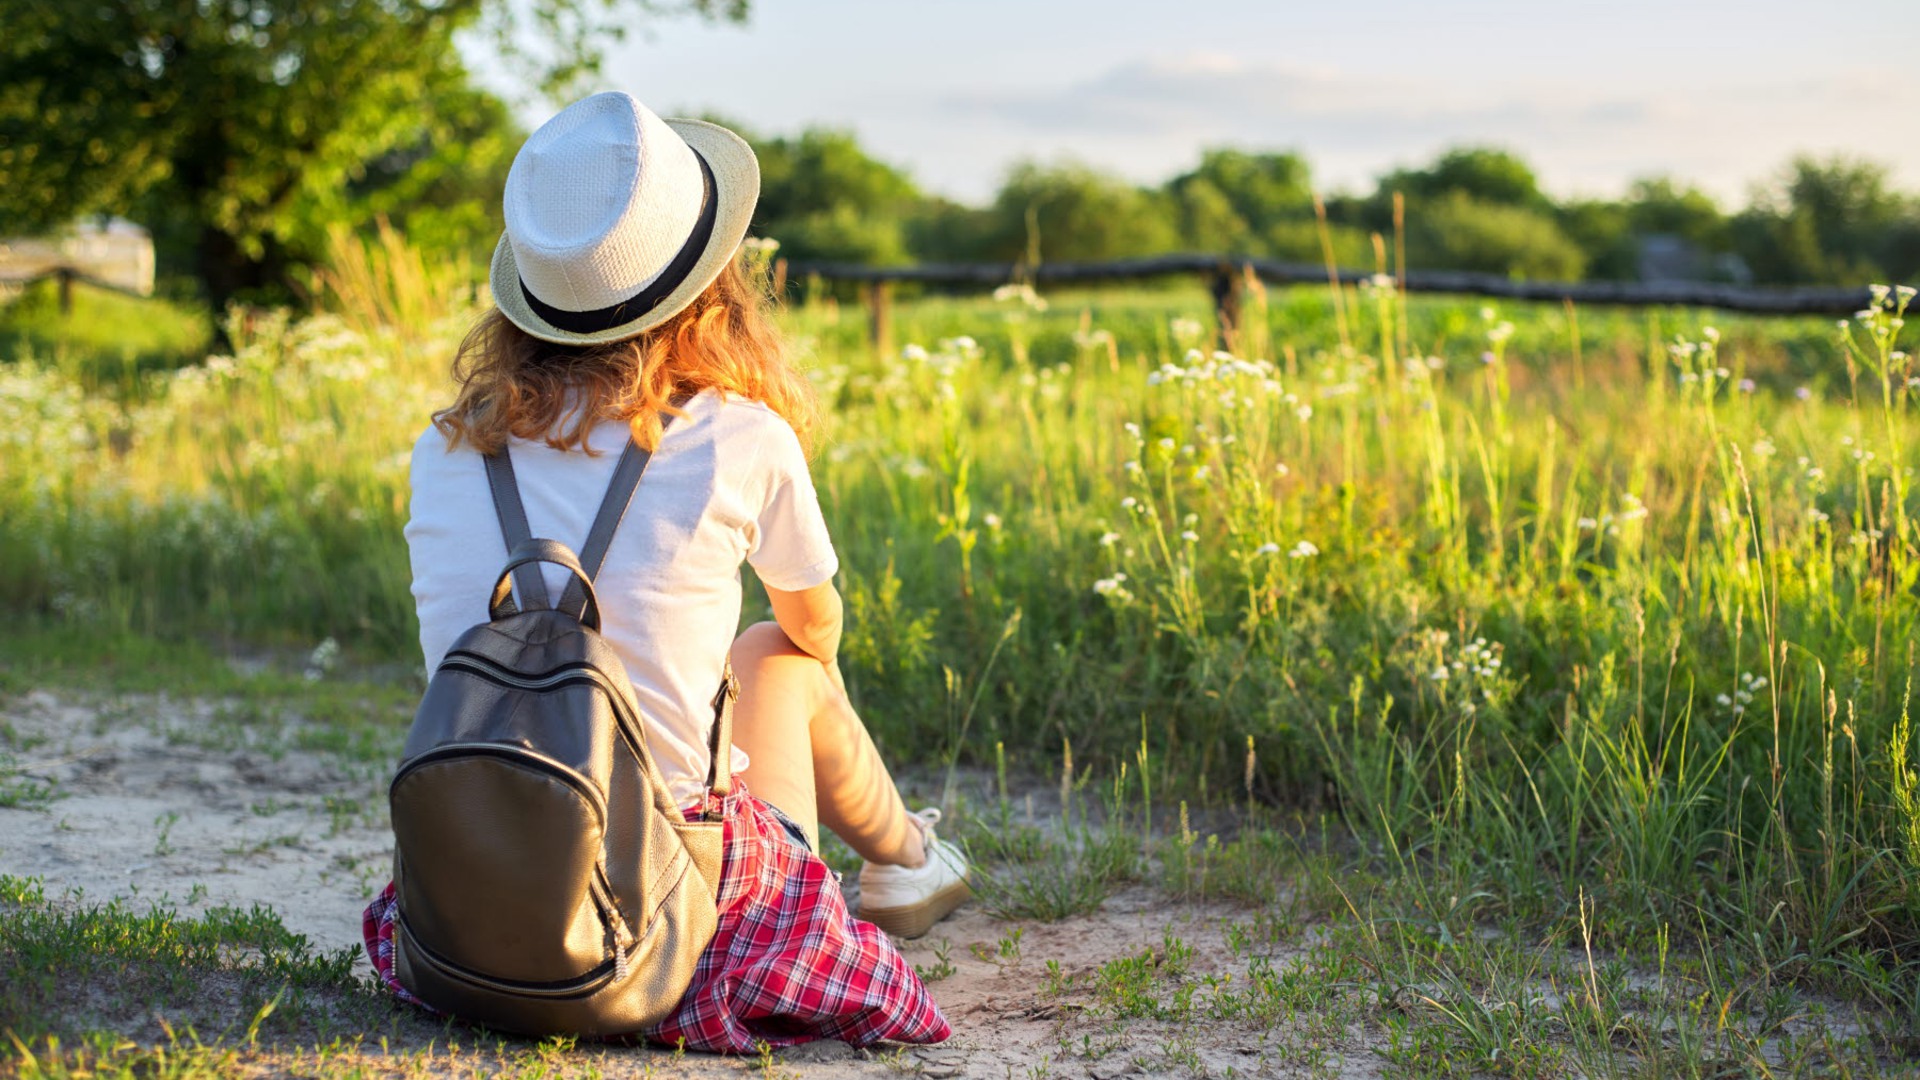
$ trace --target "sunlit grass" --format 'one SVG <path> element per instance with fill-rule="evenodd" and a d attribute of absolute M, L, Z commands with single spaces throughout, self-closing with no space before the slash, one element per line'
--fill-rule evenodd
<path fill-rule="evenodd" d="M 1579 312 L 1367 293 L 1349 296 L 1352 349 L 1341 348 L 1325 289 L 1251 296 L 1251 325 L 1231 356 L 1214 356 L 1200 294 L 1175 290 L 1056 295 L 1045 312 L 983 300 L 923 298 L 896 312 L 897 351 L 873 355 L 860 311 L 816 302 L 783 317 L 834 418 L 814 467 L 846 571 L 849 683 L 889 755 L 932 765 L 1008 751 L 1016 770 L 1053 773 L 1064 743 L 1130 831 L 1167 838 L 1181 799 L 1198 815 L 1294 806 L 1341 821 L 1398 899 L 1451 935 L 1494 921 L 1565 935 L 1582 911 L 1595 938 L 1642 950 L 1673 935 L 1720 945 L 1742 969 L 1868 1001 L 1910 1036 L 1920 1024 L 1920 854 L 1909 708 L 1920 578 L 1912 372 L 1890 308 L 1851 322 L 1726 320 L 1690 312 Z M 130 394 L 106 395 L 80 371 L 24 360 L 0 368 L 0 597 L 25 632 L 178 637 L 304 652 L 331 637 L 358 663 L 411 665 L 416 647 L 403 540 L 406 456 L 429 411 L 447 399 L 446 366 L 466 313 L 402 335 L 338 316 L 233 325 L 233 355 L 140 377 Z M 1086 909 L 1146 866 L 1115 870 L 1104 833 L 1051 838 L 1056 879 L 1005 875 L 994 903 L 1025 918 Z M 1279 896 L 1249 848 L 1209 851 L 1199 834 L 1154 856 L 1179 891 Z"/>

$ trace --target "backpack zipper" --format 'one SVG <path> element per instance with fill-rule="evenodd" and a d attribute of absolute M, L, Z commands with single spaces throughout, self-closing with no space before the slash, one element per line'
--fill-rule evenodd
<path fill-rule="evenodd" d="M 605 693 L 613 708 L 617 726 L 635 754 L 636 761 L 651 768 L 650 754 L 644 752 L 644 735 L 637 718 L 608 678 L 591 666 L 582 664 L 565 665 L 540 676 L 528 677 L 506 671 L 493 661 L 474 653 L 460 651 L 449 654 L 439 667 L 456 669 L 508 688 L 528 690 L 544 690 L 574 682 L 590 683 Z"/>
<path fill-rule="evenodd" d="M 410 760 L 396 774 L 390 786 L 390 793 L 403 780 L 419 769 L 446 758 L 465 756 L 482 756 L 499 758 L 541 773 L 559 781 L 572 789 L 584 799 L 593 810 L 603 830 L 608 812 L 604 800 L 594 786 L 571 769 L 542 755 L 518 746 L 494 742 L 463 741 L 442 744 Z"/>
<path fill-rule="evenodd" d="M 402 910 L 397 921 L 409 947 L 436 967 L 463 981 L 499 992 L 522 995 L 559 998 L 586 996 L 597 991 L 610 982 L 622 977 L 618 972 L 628 967 L 630 947 L 616 958 L 610 958 L 577 979 L 553 983 L 537 983 L 500 979 L 474 970 L 443 956 L 420 941 Z"/>
<path fill-rule="evenodd" d="M 587 681 L 610 691 L 606 678 L 590 666 L 582 664 L 565 665 L 538 676 L 526 676 L 508 671 L 491 661 L 472 653 L 452 653 L 441 663 L 441 669 L 453 669 L 466 671 L 498 684 L 515 688 L 535 690 L 547 689 L 572 681 Z"/>
<path fill-rule="evenodd" d="M 590 891 L 599 910 L 607 931 L 608 947 L 614 966 L 614 981 L 626 980 L 629 970 L 629 956 L 634 944 L 630 928 L 613 895 L 602 865 L 596 865 L 594 875 L 590 882 Z"/>

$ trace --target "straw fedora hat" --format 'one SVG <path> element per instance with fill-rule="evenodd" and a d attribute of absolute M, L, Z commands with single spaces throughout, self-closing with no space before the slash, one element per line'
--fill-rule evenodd
<path fill-rule="evenodd" d="M 562 344 L 595 344 L 626 339 L 659 325 L 687 307 L 726 267 L 746 234 L 759 194 L 760 172 L 754 152 L 740 136 L 718 125 L 696 120 L 660 118 L 629 94 L 612 92 L 593 95 L 562 110 L 530 136 L 511 164 L 503 195 L 505 230 L 491 261 L 490 284 L 494 302 L 511 321 L 536 338 Z"/>

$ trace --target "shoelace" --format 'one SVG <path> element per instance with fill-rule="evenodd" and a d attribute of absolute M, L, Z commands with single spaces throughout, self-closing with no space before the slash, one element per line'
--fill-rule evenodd
<path fill-rule="evenodd" d="M 930 850 L 937 841 L 934 829 L 942 817 L 942 811 L 937 807 L 928 807 L 908 813 L 909 819 L 921 833 L 924 846 Z"/>
<path fill-rule="evenodd" d="M 908 817 L 921 832 L 923 843 L 929 862 L 938 859 L 964 874 L 965 861 L 957 850 L 941 841 L 934 832 L 934 828 L 942 818 L 942 811 L 937 807 L 927 807 L 916 811 L 910 811 Z"/>

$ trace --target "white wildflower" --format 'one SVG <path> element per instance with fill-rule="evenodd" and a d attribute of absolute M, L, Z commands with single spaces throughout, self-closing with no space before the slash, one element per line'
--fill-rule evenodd
<path fill-rule="evenodd" d="M 321 641 L 310 653 L 304 675 L 306 681 L 317 681 L 334 668 L 337 664 L 340 653 L 340 646 L 334 638 L 328 637 Z"/>

